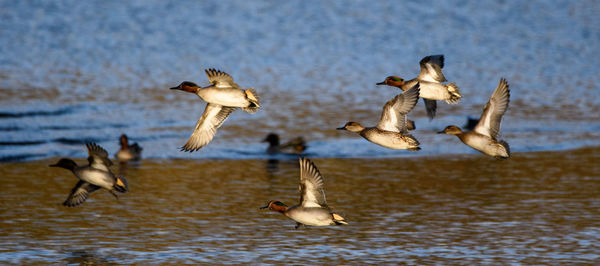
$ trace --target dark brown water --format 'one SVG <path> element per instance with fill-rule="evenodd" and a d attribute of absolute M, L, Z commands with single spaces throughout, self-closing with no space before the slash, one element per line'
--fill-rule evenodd
<path fill-rule="evenodd" d="M 148 160 L 112 169 L 128 177 L 130 190 L 117 201 L 106 191 L 95 192 L 83 205 L 73 208 L 62 207 L 61 203 L 77 180 L 66 170 L 46 167 L 55 159 L 22 163 L 5 163 L 0 165 L 0 263 L 126 263 L 259 263 L 338 264 L 396 262 L 413 263 L 594 263 L 599 261 L 600 233 L 600 148 L 587 148 L 560 152 L 516 153 L 510 160 L 498 161 L 479 155 L 381 159 L 313 159 L 324 176 L 327 201 L 332 208 L 345 216 L 350 225 L 341 227 L 310 227 L 294 231 L 294 222 L 279 214 L 257 209 L 273 198 L 294 205 L 298 199 L 298 164 L 296 160 L 269 162 L 262 160 Z"/>

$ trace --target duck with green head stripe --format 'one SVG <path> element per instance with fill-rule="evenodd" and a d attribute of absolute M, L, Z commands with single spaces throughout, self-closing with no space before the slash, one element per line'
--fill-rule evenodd
<path fill-rule="evenodd" d="M 420 66 L 421 70 L 419 75 L 413 79 L 407 80 L 397 76 L 389 76 L 383 81 L 376 84 L 377 85 L 386 85 L 399 88 L 405 91 L 413 87 L 416 83 L 420 83 L 420 97 L 423 98 L 429 118 L 433 119 L 437 110 L 437 100 L 444 100 L 450 104 L 456 104 L 462 97 L 458 86 L 454 83 L 441 84 L 447 80 L 442 72 L 444 65 L 444 55 L 431 55 L 423 58 L 420 62 Z"/>
<path fill-rule="evenodd" d="M 51 167 L 60 167 L 71 171 L 79 180 L 63 204 L 64 206 L 73 207 L 82 204 L 89 196 L 93 192 L 101 188 L 106 189 L 118 199 L 116 192 L 124 193 L 128 191 L 128 187 L 126 179 L 120 176 L 115 176 L 108 168 L 113 164 L 108 157 L 108 153 L 101 147 L 94 143 L 88 143 L 86 146 L 88 150 L 88 159 L 89 165 L 83 166 L 78 166 L 73 160 L 66 158 L 61 158 L 56 164 L 48 165 Z"/>
<path fill-rule="evenodd" d="M 300 190 L 301 192 L 299 204 L 289 207 L 285 204 L 279 201 L 271 201 L 265 206 L 260 208 L 279 212 L 297 222 L 296 229 L 302 225 L 318 226 L 341 225 L 348 224 L 342 216 L 332 211 L 326 202 L 324 190 L 324 179 L 315 165 L 309 159 L 303 158 L 299 158 L 300 170 Z"/>
<path fill-rule="evenodd" d="M 209 69 L 205 71 L 211 85 L 204 87 L 200 87 L 193 82 L 185 81 L 176 87 L 170 88 L 173 90 L 179 90 L 196 94 L 207 103 L 205 110 L 197 123 L 194 131 L 188 141 L 180 150 L 191 152 L 196 151 L 205 146 L 212 140 L 215 135 L 217 130 L 235 109 L 240 108 L 246 112 L 251 114 L 257 112 L 260 106 L 257 94 L 252 88 L 246 90 L 242 90 L 229 74 L 215 69 Z"/>

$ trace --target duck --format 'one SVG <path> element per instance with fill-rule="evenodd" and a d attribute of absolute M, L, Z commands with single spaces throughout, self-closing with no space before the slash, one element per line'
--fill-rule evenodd
<path fill-rule="evenodd" d="M 202 115 L 199 119 L 191 136 L 185 145 L 181 147 L 181 151 L 192 152 L 197 151 L 208 144 L 214 137 L 217 130 L 234 110 L 240 108 L 244 111 L 251 114 L 256 113 L 260 107 L 259 100 L 255 90 L 252 88 L 244 90 L 237 84 L 229 74 L 215 69 L 207 69 L 205 72 L 211 85 L 204 87 L 200 87 L 195 83 L 188 81 L 184 81 L 176 87 L 169 88 L 172 90 L 180 90 L 198 95 L 204 101 L 208 103 Z"/>
<path fill-rule="evenodd" d="M 377 126 L 373 127 L 365 127 L 357 122 L 348 122 L 342 127 L 336 129 L 339 130 L 345 130 L 358 133 L 361 136 L 371 142 L 390 149 L 406 149 L 410 151 L 418 151 L 420 149 L 418 140 L 408 133 L 406 116 L 415 106 L 419 96 L 419 83 L 416 83 L 412 88 L 396 96 L 387 102 L 383 108 L 381 118 Z"/>
<path fill-rule="evenodd" d="M 509 107 L 510 95 L 510 90 L 506 79 L 501 78 L 498 85 L 492 94 L 489 100 L 485 106 L 482 115 L 472 131 L 462 131 L 460 127 L 453 125 L 447 126 L 443 131 L 437 132 L 441 134 L 455 135 L 466 145 L 487 155 L 500 159 L 506 159 L 510 158 L 510 149 L 509 145 L 506 141 L 498 139 L 502 117 Z"/>
<path fill-rule="evenodd" d="M 444 55 L 430 55 L 423 58 L 420 62 L 420 68 L 421 70 L 418 76 L 412 79 L 406 81 L 402 78 L 398 76 L 387 76 L 384 81 L 375 84 L 378 85 L 386 85 L 399 88 L 405 91 L 411 88 L 418 82 L 420 83 L 420 96 L 424 101 L 428 117 L 432 119 L 435 117 L 437 109 L 437 100 L 444 100 L 450 104 L 457 104 L 462 97 L 459 87 L 453 82 L 445 84 L 441 83 L 447 81 L 442 71 L 444 64 Z"/>
<path fill-rule="evenodd" d="M 140 147 L 136 142 L 131 145 L 128 144 L 128 138 L 126 134 L 122 134 L 120 137 L 120 147 L 119 151 L 115 154 L 115 159 L 116 157 L 119 161 L 123 162 L 131 160 L 139 160 L 141 157 L 141 153 L 143 149 L 144 148 Z"/>
<path fill-rule="evenodd" d="M 268 154 L 287 153 L 301 154 L 308 148 L 304 139 L 301 135 L 283 144 L 280 144 L 280 139 L 278 134 L 274 133 L 269 133 L 262 142 L 268 142 L 269 144 L 266 151 Z"/>
<path fill-rule="evenodd" d="M 300 193 L 300 200 L 299 204 L 289 207 L 280 201 L 270 200 L 266 206 L 259 208 L 279 212 L 296 222 L 295 230 L 302 226 L 319 226 L 342 225 L 348 225 L 344 217 L 332 211 L 326 202 L 324 187 L 324 179 L 315 164 L 307 158 L 299 158 L 300 170 L 300 183 L 299 187 Z"/>
<path fill-rule="evenodd" d="M 108 190 L 114 196 L 118 199 L 116 192 L 124 193 L 128 191 L 128 187 L 127 180 L 123 177 L 114 175 L 109 168 L 113 164 L 108 157 L 107 151 L 100 146 L 94 143 L 87 143 L 86 145 L 88 152 L 88 165 L 82 166 L 78 166 L 76 162 L 68 158 L 62 158 L 55 164 L 48 165 L 51 167 L 57 167 L 66 169 L 71 171 L 79 180 L 63 204 L 64 206 L 73 207 L 80 205 L 88 198 L 91 193 L 101 188 Z"/>

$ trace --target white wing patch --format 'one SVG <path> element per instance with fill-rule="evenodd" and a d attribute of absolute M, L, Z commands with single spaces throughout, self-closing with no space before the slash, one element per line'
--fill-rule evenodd
<path fill-rule="evenodd" d="M 418 77 L 419 80 L 428 81 L 436 83 L 441 83 L 447 80 L 443 74 L 442 69 L 444 65 L 444 55 L 431 55 L 423 58 L 420 62 L 421 71 Z"/>
<path fill-rule="evenodd" d="M 406 127 L 406 114 L 412 110 L 418 101 L 419 95 L 419 83 L 418 83 L 410 89 L 396 96 L 385 104 L 383 108 L 381 118 L 377 128 L 387 131 L 404 133 L 408 131 Z"/>
<path fill-rule="evenodd" d="M 96 169 L 105 171 L 110 172 L 109 167 L 114 163 L 108 159 L 108 155 L 107 151 L 100 146 L 95 143 L 87 143 L 86 145 L 88 152 L 88 160 L 90 167 Z"/>
<path fill-rule="evenodd" d="M 304 158 L 299 158 L 300 168 L 300 182 L 301 198 L 300 203 L 302 207 L 327 207 L 327 205 L 324 191 L 323 186 L 324 181 L 322 176 L 314 164 L 308 159 Z"/>
<path fill-rule="evenodd" d="M 239 87 L 234 81 L 232 77 L 228 74 L 219 70 L 213 69 L 208 69 L 204 71 L 206 72 L 206 73 L 210 83 L 212 83 L 215 87 L 222 88 Z"/>
<path fill-rule="evenodd" d="M 230 113 L 236 109 L 235 107 L 227 107 L 215 104 L 208 103 L 202 115 L 198 121 L 195 129 L 188 141 L 181 149 L 183 151 L 187 151 L 191 152 L 196 151 L 208 144 L 212 140 L 215 135 L 217 130 L 223 123 L 230 114 Z"/>
<path fill-rule="evenodd" d="M 474 131 L 478 133 L 489 137 L 493 139 L 497 138 L 500 130 L 501 120 L 508 107 L 510 99 L 510 92 L 508 82 L 502 77 L 497 87 L 494 91 L 488 102 L 485 106 L 483 112 L 477 125 L 475 126 Z"/>

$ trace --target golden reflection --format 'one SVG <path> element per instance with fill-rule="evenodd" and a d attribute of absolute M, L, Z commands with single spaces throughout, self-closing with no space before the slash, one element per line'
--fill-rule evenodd
<path fill-rule="evenodd" d="M 465 250 L 474 254 L 503 254 L 505 249 L 536 250 L 538 256 L 554 252 L 569 252 L 573 254 L 591 254 L 585 243 L 598 244 L 597 218 L 600 214 L 596 200 L 600 186 L 599 147 L 570 151 L 530 153 L 515 153 L 511 160 L 499 161 L 477 155 L 371 159 L 312 158 L 326 179 L 325 184 L 329 204 L 352 224 L 346 227 L 293 229 L 288 220 L 276 213 L 262 212 L 257 209 L 273 197 L 285 202 L 298 202 L 298 164 L 296 159 L 274 161 L 262 160 L 143 160 L 135 164 L 122 165 L 119 172 L 129 180 L 130 192 L 121 196 L 117 202 L 109 193 L 98 193 L 81 206 L 70 208 L 60 206 L 77 180 L 71 173 L 46 167 L 57 158 L 25 163 L 4 163 L 0 169 L 2 200 L 0 204 L 0 236 L 4 243 L 17 243 L 3 248 L 8 252 L 25 252 L 33 249 L 62 250 L 85 245 L 85 251 L 69 255 L 68 261 L 103 261 L 104 255 L 133 257 L 145 262 L 153 262 L 138 256 L 146 251 L 163 250 L 167 257 L 193 256 L 178 253 L 178 247 L 195 250 L 198 256 L 214 257 L 225 256 L 230 249 L 271 257 L 274 251 L 293 252 L 300 246 L 322 245 L 325 238 L 329 246 L 341 250 L 371 252 L 378 250 L 383 257 L 395 257 L 397 252 L 424 252 L 433 247 L 443 247 L 439 254 L 454 254 Z M 336 263 L 351 263 L 353 257 L 347 260 L 341 260 Z M 108 249 L 99 255 L 92 250 Z M 434 261 L 445 261 L 447 257 L 441 256 Z M 299 257 L 298 263 L 311 262 Z M 555 240 L 550 242 L 543 240 L 550 236 Z"/>

